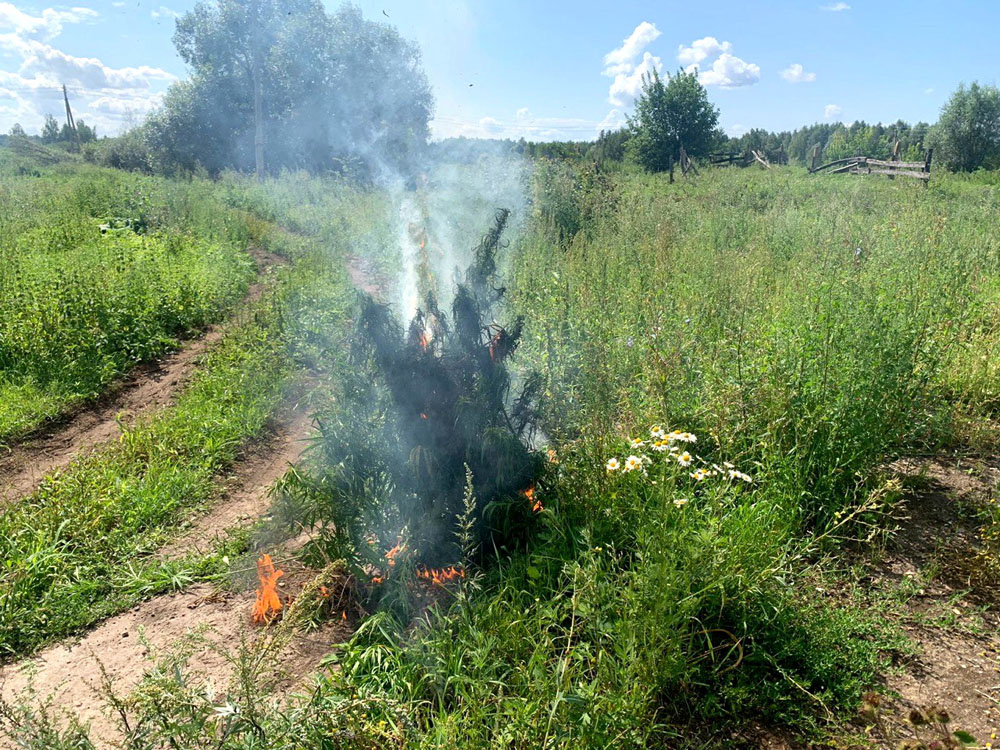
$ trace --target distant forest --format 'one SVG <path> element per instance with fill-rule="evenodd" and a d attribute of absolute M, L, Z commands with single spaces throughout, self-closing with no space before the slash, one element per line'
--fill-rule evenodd
<path fill-rule="evenodd" d="M 748 149 L 762 151 L 769 159 L 776 160 L 782 152 L 787 155 L 789 163 L 803 165 L 808 164 L 814 146 L 819 145 L 822 158 L 827 161 L 855 155 L 862 155 L 877 158 L 890 158 L 895 140 L 900 141 L 900 153 L 903 160 L 922 160 L 927 135 L 931 128 L 930 124 L 922 122 L 911 125 L 901 120 L 891 124 L 869 124 L 861 121 L 848 125 L 841 123 L 819 123 L 790 131 L 772 132 L 762 129 L 753 129 L 738 137 L 730 137 L 720 130 L 716 131 L 713 150 L 720 152 L 743 152 Z M 523 140 L 506 142 L 511 150 L 534 157 L 582 159 L 600 162 L 618 162 L 624 160 L 630 132 L 625 128 L 612 131 L 602 131 L 596 141 L 578 141 L 530 142 Z"/>

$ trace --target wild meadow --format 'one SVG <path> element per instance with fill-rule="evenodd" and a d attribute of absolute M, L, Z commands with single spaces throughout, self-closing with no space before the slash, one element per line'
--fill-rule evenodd
<path fill-rule="evenodd" d="M 993 177 L 936 179 L 929 189 L 905 181 L 812 178 L 794 170 L 713 172 L 671 186 L 662 175 L 575 173 L 556 163 L 541 163 L 534 173 L 532 210 L 526 228 L 505 255 L 511 307 L 526 320 L 518 367 L 544 378 L 541 429 L 552 452 L 534 495 L 544 507 L 527 547 L 495 554 L 447 607 L 427 613 L 412 627 L 377 615 L 330 661 L 340 667 L 322 677 L 314 695 L 356 697 L 380 707 L 396 741 L 418 747 L 594 747 L 697 746 L 719 736 L 722 727 L 757 716 L 810 733 L 835 716 L 851 716 L 860 698 L 907 648 L 904 636 L 880 611 L 837 605 L 813 581 L 840 567 L 842 550 L 883 541 L 899 491 L 883 471 L 890 459 L 934 451 L 987 452 L 995 448 L 995 375 L 1000 245 L 990 226 L 1000 195 Z"/>
<path fill-rule="evenodd" d="M 148 595 L 199 580 L 230 582 L 219 550 L 178 570 L 153 563 L 128 577 L 108 575 L 171 534 L 177 486 L 193 498 L 209 498 L 213 471 L 234 459 L 230 446 L 254 432 L 288 372 L 278 362 L 290 352 L 323 379 L 325 396 L 315 404 L 323 435 L 308 460 L 279 485 L 272 519 L 229 551 L 237 554 L 309 528 L 320 541 L 302 552 L 313 566 L 343 558 L 354 572 L 365 612 L 353 636 L 325 657 L 323 668 L 284 702 L 268 700 L 256 647 L 244 643 L 229 654 L 237 670 L 223 711 L 187 677 L 185 657 L 165 657 L 124 705 L 146 733 L 126 740 L 126 748 L 401 747 L 723 747 L 730 732 L 759 719 L 811 739 L 830 737 L 909 648 L 906 635 L 885 612 L 828 596 L 826 581 L 843 576 L 851 553 L 885 543 L 901 488 L 885 471 L 892 459 L 929 453 L 988 454 L 997 444 L 1000 242 L 993 229 L 1000 189 L 993 175 L 935 177 L 929 188 L 903 180 L 811 177 L 796 169 L 711 171 L 677 183 L 627 170 L 607 172 L 536 162 L 519 230 L 498 256 L 509 314 L 523 316 L 524 328 L 513 360 L 515 380 L 541 376 L 536 449 L 541 459 L 527 535 L 504 547 L 475 548 L 463 537 L 465 575 L 427 606 L 413 607 L 402 577 L 379 588 L 363 574 L 371 552 L 334 527 L 363 520 L 375 535 L 393 516 L 376 481 L 345 492 L 344 465 L 365 459 L 342 448 L 382 424 L 376 378 L 351 351 L 349 332 L 358 312 L 343 269 L 348 256 L 361 256 L 388 279 L 399 259 L 390 249 L 392 201 L 374 189 L 289 173 L 262 187 L 232 175 L 211 188 L 225 205 L 265 227 L 270 242 L 292 243 L 295 262 L 261 318 L 270 321 L 234 363 L 254 395 L 233 412 L 234 430 L 206 415 L 230 403 L 212 393 L 213 363 L 173 416 L 141 428 L 107 454 L 82 463 L 4 518 L 8 595 L 0 619 L 15 628 L 1 643 L 7 653 L 24 653 Z M 139 508 L 100 540 L 73 530 L 112 522 L 122 479 L 142 489 Z M 46 733 L 47 747 L 86 747 L 85 730 Z M 143 465 L 158 439 L 177 446 L 165 464 Z"/>
<path fill-rule="evenodd" d="M 251 238 L 247 226 L 234 214 L 221 211 L 205 185 L 185 184 L 98 169 L 67 166 L 50 171 L 44 176 L 5 174 L 0 193 L 0 441 L 27 433 L 73 406 L 96 397 L 134 365 L 156 358 L 233 310 L 246 291 L 257 269 L 245 249 Z"/>

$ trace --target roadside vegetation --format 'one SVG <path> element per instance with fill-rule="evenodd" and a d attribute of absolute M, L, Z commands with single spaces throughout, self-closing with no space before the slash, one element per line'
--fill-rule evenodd
<path fill-rule="evenodd" d="M 122 439 L 76 461 L 66 469 L 45 479 L 37 491 L 5 508 L 0 518 L 4 562 L 0 574 L 0 651 L 5 659 L 30 652 L 52 639 L 62 637 L 161 591 L 174 590 L 221 571 L 214 557 L 170 563 L 152 557 L 179 521 L 218 494 L 217 476 L 237 459 L 243 446 L 262 432 L 275 406 L 304 369 L 319 367 L 338 350 L 333 346 L 350 298 L 342 263 L 334 263 L 332 252 L 224 203 L 242 189 L 235 178 L 225 185 L 159 183 L 175 204 L 161 208 L 171 221 L 193 219 L 181 211 L 211 201 L 202 215 L 206 220 L 214 207 L 222 231 L 288 258 L 291 265 L 279 269 L 260 298 L 249 302 L 226 327 L 221 342 L 209 351 L 193 381 L 173 405 L 123 429 Z M 167 259 L 210 276 L 226 270 L 219 252 L 206 251 L 194 259 L 201 242 L 188 237 Z M 103 178 L 112 190 L 151 184 L 147 179 L 87 171 L 67 176 L 68 184 L 91 195 Z M 249 258 L 234 249 L 230 251 L 238 269 L 246 270 Z M 176 284 L 164 290 L 171 295 L 184 291 Z M 237 291 L 246 290 L 244 273 Z M 128 260 L 138 264 L 136 248 Z"/>
<path fill-rule="evenodd" d="M 500 256 L 510 287 L 510 310 L 526 319 L 517 365 L 542 376 L 541 430 L 549 438 L 527 541 L 504 549 L 476 549 L 465 535 L 464 578 L 414 610 L 411 583 L 400 573 L 381 585 L 368 582 L 373 550 L 328 525 L 331 518 L 392 519 L 377 493 L 345 494 L 338 463 L 305 467 L 282 483 L 275 518 L 320 533 L 304 559 L 320 567 L 334 553 L 352 567 L 367 616 L 303 693 L 281 705 L 261 702 L 268 681 L 254 645 L 233 649 L 237 671 L 219 720 L 219 699 L 198 694 L 196 673 L 169 654 L 125 704 L 156 741 L 187 748 L 221 740 L 225 748 L 316 746 L 334 735 L 343 747 L 589 747 L 702 746 L 757 716 L 815 739 L 848 716 L 910 646 L 887 606 L 863 609 L 828 597 L 816 582 L 836 579 L 845 551 L 885 541 L 901 490 L 884 469 L 896 457 L 931 452 L 984 453 L 995 449 L 996 290 L 1000 284 L 1000 248 L 987 226 L 1000 198 L 990 177 L 936 179 L 927 191 L 913 183 L 813 178 L 789 170 L 716 172 L 670 187 L 664 177 L 627 173 L 602 178 L 551 163 L 535 170 L 533 212 L 520 238 Z M 377 235 L 386 203 L 375 194 L 345 190 L 346 225 L 329 212 L 286 200 L 288 181 L 267 189 L 232 181 L 229 200 L 328 239 L 354 224 L 359 248 Z M 320 409 L 324 455 L 350 462 L 362 454 L 342 454 L 345 437 L 368 434 L 373 416 L 351 401 L 371 396 L 371 375 L 340 363 L 331 370 L 338 396 Z M 313 202 L 321 206 L 333 192 L 316 189 Z"/>
<path fill-rule="evenodd" d="M 233 211 L 224 211 L 206 183 L 178 183 L 103 169 L 79 167 L 52 170 L 43 177 L 4 174 L 0 197 L 0 442 L 24 434 L 85 400 L 92 399 L 137 363 L 152 360 L 231 312 L 244 295 L 257 270 L 247 251 L 254 240 L 254 228 Z"/>
<path fill-rule="evenodd" d="M 979 587 L 977 629 L 996 615 L 998 515 L 986 479 L 955 502 L 942 491 L 907 506 L 928 479 L 899 469 L 921 457 L 995 458 L 1000 442 L 1000 176 L 1000 99 L 994 86 L 958 87 L 935 126 L 835 124 L 728 139 L 716 129 L 719 115 L 695 73 L 647 76 L 628 127 L 587 144 L 426 143 L 431 99 L 415 46 L 350 6 L 330 14 L 317 3 L 202 3 L 178 20 L 175 42 L 192 75 L 172 86 L 161 110 L 124 136 L 66 154 L 50 124 L 48 146 L 15 132 L 0 162 L 0 442 L 15 440 L 100 394 L 138 362 L 153 360 L 212 323 L 225 330 L 179 397 L 0 510 L 0 661 L 12 663 L 149 598 L 206 582 L 249 599 L 255 562 L 261 588 L 237 640 L 208 646 L 232 668 L 223 686 L 198 671 L 198 632 L 151 656 L 141 683 L 122 687 L 104 672 L 101 692 L 125 750 L 260 750 L 280 748 L 724 748 L 768 731 L 818 745 L 877 747 L 933 730 L 938 749 L 988 743 L 951 724 L 947 706 L 916 706 L 902 735 L 883 694 L 918 647 L 913 628 L 955 626 L 967 591 Z M 291 389 L 306 379 L 317 431 L 311 452 L 274 485 L 271 512 L 207 550 L 168 561 L 158 554 L 196 510 L 208 506 Z M 25 750 L 88 750 L 104 741 L 63 707 L 30 692 L 0 706 L 7 733 Z M 930 183 L 871 175 L 810 175 L 800 166 L 812 153 L 920 156 L 939 149 Z M 295 630 L 338 635 L 312 675 L 281 659 Z M 762 149 L 774 168 L 672 170 L 717 149 Z M 922 547 L 889 585 L 871 571 L 901 537 Z M 283 256 L 260 296 L 246 294 L 256 272 L 248 247 Z M 960 570 L 937 606 L 900 615 L 906 601 Z"/>

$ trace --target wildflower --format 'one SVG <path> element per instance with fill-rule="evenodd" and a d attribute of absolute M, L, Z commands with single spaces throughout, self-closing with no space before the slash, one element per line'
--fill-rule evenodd
<path fill-rule="evenodd" d="M 690 476 L 699 482 L 703 481 L 710 475 L 707 471 L 701 468 L 697 468 L 694 472 L 690 473 Z"/>
<path fill-rule="evenodd" d="M 690 465 L 693 460 L 691 454 L 686 451 L 677 456 L 677 460 L 680 465 L 685 467 Z"/>
<path fill-rule="evenodd" d="M 228 717 L 237 715 L 239 712 L 238 706 L 234 705 L 229 702 L 221 706 L 214 706 L 214 712 L 217 717 Z"/>
<path fill-rule="evenodd" d="M 740 471 L 733 469 L 731 469 L 727 472 L 730 479 L 739 479 L 743 481 L 748 483 L 752 482 L 752 478 L 747 474 Z"/>
<path fill-rule="evenodd" d="M 676 439 L 683 442 L 692 443 L 696 443 L 697 439 L 695 435 L 691 433 L 687 432 L 683 432 L 678 435 Z"/>
<path fill-rule="evenodd" d="M 670 447 L 668 441 L 664 440 L 656 440 L 652 445 L 652 449 L 657 452 L 662 452 L 666 451 Z"/>
<path fill-rule="evenodd" d="M 672 501 L 675 507 L 679 508 L 683 507 L 689 502 L 687 498 L 677 498 Z"/>
<path fill-rule="evenodd" d="M 650 429 L 650 435 L 652 439 L 657 440 L 662 440 L 666 434 L 662 427 L 658 426 L 655 426 Z"/>
<path fill-rule="evenodd" d="M 631 471 L 641 469 L 643 465 L 642 459 L 634 455 L 630 455 L 626 460 L 624 471 Z"/>
<path fill-rule="evenodd" d="M 646 443 L 640 438 L 634 438 L 631 442 L 632 449 L 637 449 L 643 447 Z"/>
<path fill-rule="evenodd" d="M 618 459 L 612 456 L 606 463 L 605 467 L 606 471 L 610 473 L 616 471 L 620 468 L 620 463 Z"/>
<path fill-rule="evenodd" d="M 680 436 L 684 434 L 681 430 L 674 430 L 667 436 L 669 440 L 674 441 L 679 440 Z"/>

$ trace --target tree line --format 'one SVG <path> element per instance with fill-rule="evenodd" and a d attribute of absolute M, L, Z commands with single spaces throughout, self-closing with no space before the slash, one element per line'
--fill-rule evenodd
<path fill-rule="evenodd" d="M 602 132 L 594 142 L 512 143 L 513 150 L 533 156 L 552 158 L 575 158 L 605 165 L 630 161 L 649 171 L 664 171 L 678 161 L 681 145 L 692 158 L 705 157 L 714 152 L 744 153 L 752 148 L 774 161 L 786 159 L 793 164 L 810 165 L 814 148 L 819 147 L 819 156 L 824 162 L 857 155 L 889 159 L 898 141 L 902 161 L 921 161 L 928 147 L 935 150 L 934 162 L 956 171 L 1000 168 L 1000 91 L 995 86 L 976 83 L 959 86 L 942 108 L 940 119 L 933 125 L 923 122 L 912 124 L 899 120 L 894 123 L 819 123 L 789 131 L 773 132 L 757 128 L 732 138 L 717 127 L 719 113 L 695 75 L 682 70 L 665 78 L 654 72 L 646 77 L 634 111 L 624 128 Z"/>
<path fill-rule="evenodd" d="M 92 160 L 119 168 L 170 173 L 204 170 L 213 175 L 229 169 L 242 171 L 296 169 L 345 172 L 361 176 L 387 172 L 410 174 L 427 154 L 433 100 L 416 45 L 402 38 L 393 26 L 364 19 L 360 9 L 349 4 L 329 13 L 319 0 L 203 0 L 177 21 L 173 41 L 191 76 L 170 86 L 163 104 L 140 125 L 120 137 L 97 142 L 97 131 L 79 120 L 76 132 L 47 115 L 40 138 L 44 143 L 87 143 L 84 153 Z M 695 72 L 677 71 L 671 75 L 647 74 L 634 109 L 623 128 L 602 133 L 592 142 L 502 142 L 502 148 L 527 156 L 590 161 L 608 165 L 630 161 L 649 171 L 664 171 L 677 161 L 682 147 L 694 159 L 715 152 L 761 151 L 772 160 L 808 165 L 817 146 L 824 162 L 855 155 L 888 159 L 898 141 L 903 160 L 921 160 L 926 149 L 935 148 L 935 163 L 960 171 L 1000 167 L 1000 91 L 992 85 L 960 85 L 942 109 L 938 123 L 819 123 L 790 131 L 772 132 L 759 128 L 731 138 L 718 127 L 719 112 Z M 476 152 L 457 141 L 452 150 Z M 11 135 L 24 136 L 23 129 L 16 125 Z"/>
<path fill-rule="evenodd" d="M 416 45 L 403 39 L 392 25 L 365 20 L 360 9 L 348 4 L 328 13 L 320 0 L 220 0 L 200 3 L 177 20 L 173 43 L 190 70 L 189 78 L 171 85 L 161 106 L 139 126 L 118 137 L 96 142 L 96 132 L 80 121 L 76 125 L 88 159 L 116 168 L 173 174 L 202 170 L 214 176 L 225 170 L 253 171 L 257 146 L 261 140 L 266 172 L 275 173 L 285 169 L 346 172 L 363 177 L 382 172 L 411 172 L 427 145 L 433 100 Z M 40 140 L 52 144 L 75 139 L 71 130 L 47 116 Z M 18 125 L 13 135 L 25 135 Z"/>

